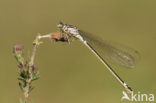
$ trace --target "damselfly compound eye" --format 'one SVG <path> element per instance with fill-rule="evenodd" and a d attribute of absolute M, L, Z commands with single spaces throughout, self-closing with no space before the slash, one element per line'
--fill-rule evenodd
<path fill-rule="evenodd" d="M 57 25 L 58 28 L 62 28 L 64 24 L 61 22 Z"/>

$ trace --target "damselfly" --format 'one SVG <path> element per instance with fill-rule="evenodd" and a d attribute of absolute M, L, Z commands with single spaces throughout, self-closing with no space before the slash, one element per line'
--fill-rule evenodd
<path fill-rule="evenodd" d="M 117 48 L 113 46 L 108 43 L 102 41 L 104 40 L 100 39 L 97 39 L 93 36 L 90 34 L 78 29 L 76 26 L 74 26 L 62 23 L 61 21 L 57 26 L 60 30 L 61 33 L 64 33 L 69 37 L 67 38 L 74 37 L 78 39 L 93 52 L 93 53 L 105 66 L 119 82 L 127 91 L 129 93 L 133 92 L 132 91 L 132 89 L 122 80 L 112 68 L 106 61 L 100 53 L 101 53 L 110 59 L 119 64 L 130 68 L 133 68 L 136 62 L 136 59 L 134 55 L 139 53 L 137 51 L 133 50 L 133 54 L 131 54 L 127 52 L 124 50 Z M 96 48 L 99 48 L 99 50 L 96 50 Z"/>

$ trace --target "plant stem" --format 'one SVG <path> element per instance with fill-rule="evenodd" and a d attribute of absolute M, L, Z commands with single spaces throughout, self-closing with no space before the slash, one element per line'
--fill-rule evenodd
<path fill-rule="evenodd" d="M 33 48 L 32 55 L 30 59 L 28 70 L 29 69 L 28 71 L 30 75 L 31 74 L 32 70 L 30 69 L 32 65 L 33 67 L 34 63 L 34 62 L 37 49 L 40 44 L 40 40 L 39 42 L 40 38 L 40 35 L 38 35 L 34 41 L 33 44 Z M 24 98 L 26 103 L 28 103 L 28 99 L 29 95 L 30 87 L 32 79 L 31 76 L 30 76 L 26 82 L 26 85 L 24 93 Z"/>
<path fill-rule="evenodd" d="M 28 79 L 28 81 L 26 85 L 26 88 L 24 89 L 26 89 L 24 93 L 25 102 L 28 103 L 29 92 L 29 88 L 31 83 L 31 79 L 32 78 Z"/>
<path fill-rule="evenodd" d="M 45 38 L 51 38 L 51 34 L 46 34 L 48 35 L 39 36 L 41 35 L 36 36 L 36 37 L 33 43 L 33 49 L 29 64 L 28 69 L 29 74 L 32 74 L 32 68 L 30 67 L 34 66 L 34 62 L 36 54 L 37 49 L 40 44 L 41 44 L 40 39 Z M 32 81 L 32 77 L 30 76 L 27 80 L 25 85 L 26 85 L 25 89 L 24 94 L 25 103 L 28 103 L 28 99 L 30 90 L 31 83 Z"/>
<path fill-rule="evenodd" d="M 30 65 L 31 67 L 34 63 L 35 56 L 36 54 L 37 48 L 40 44 L 40 40 L 39 42 L 40 38 L 40 35 L 38 35 L 34 41 L 33 44 L 34 45 L 31 58 L 30 61 Z"/>

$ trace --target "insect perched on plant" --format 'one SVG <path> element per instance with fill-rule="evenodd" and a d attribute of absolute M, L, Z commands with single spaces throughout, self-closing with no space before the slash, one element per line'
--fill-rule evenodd
<path fill-rule="evenodd" d="M 115 62 L 116 63 L 129 68 L 133 68 L 134 67 L 136 63 L 136 59 L 135 55 L 138 55 L 138 52 L 135 50 L 131 49 L 132 53 L 128 52 L 127 51 L 123 49 L 117 48 L 115 46 L 111 45 L 108 43 L 104 41 L 100 38 L 98 38 L 98 39 L 91 34 L 78 29 L 76 26 L 65 24 L 61 22 L 56 26 L 59 28 L 60 32 L 66 34 L 69 38 L 72 37 L 79 39 L 88 49 L 92 51 L 92 52 L 105 66 L 119 82 L 129 93 L 132 93 L 132 89 L 120 78 L 110 65 L 106 62 L 106 58 L 104 60 L 104 57 L 107 57 L 107 59 L 109 59 Z"/>

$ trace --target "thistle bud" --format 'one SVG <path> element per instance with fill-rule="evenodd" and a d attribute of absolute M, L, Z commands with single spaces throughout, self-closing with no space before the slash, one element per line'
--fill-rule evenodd
<path fill-rule="evenodd" d="M 20 44 L 16 44 L 13 48 L 13 54 L 18 62 L 23 65 L 24 63 L 23 52 L 24 46 Z"/>
<path fill-rule="evenodd" d="M 16 44 L 13 48 L 13 54 L 16 55 L 21 54 L 23 52 L 24 46 L 20 44 Z"/>

